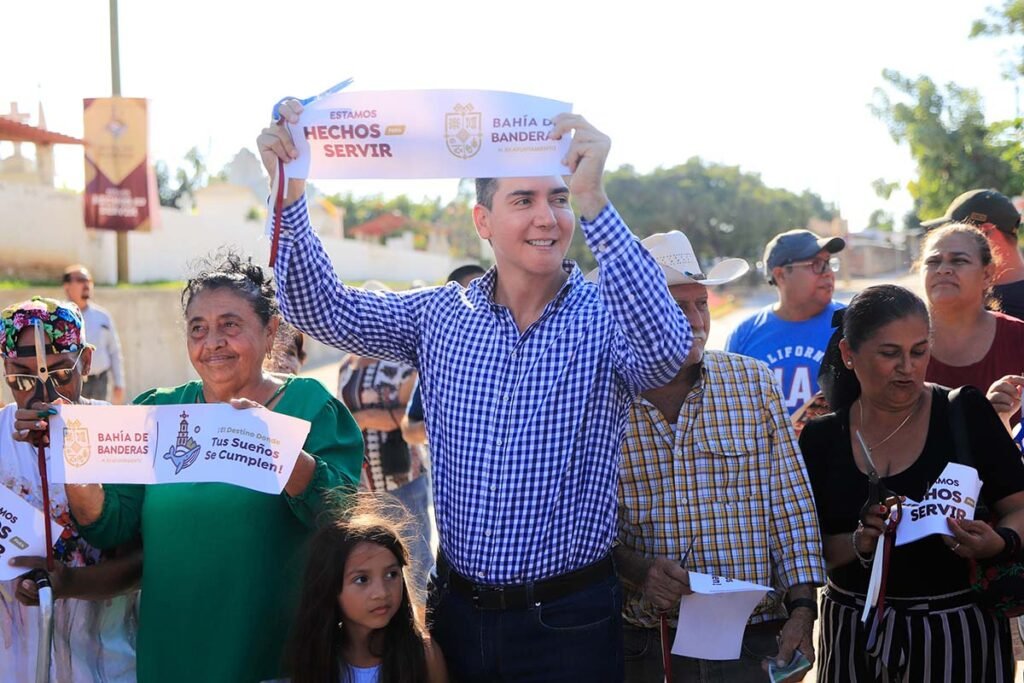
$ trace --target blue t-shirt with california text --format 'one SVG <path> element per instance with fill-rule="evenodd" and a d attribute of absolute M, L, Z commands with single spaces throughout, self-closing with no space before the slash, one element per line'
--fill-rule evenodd
<path fill-rule="evenodd" d="M 817 378 L 821 362 L 829 340 L 834 330 L 831 324 L 834 311 L 844 308 L 844 304 L 832 301 L 821 313 L 805 321 L 794 322 L 781 319 L 773 312 L 773 305 L 766 306 L 737 326 L 729 336 L 726 343 L 726 351 L 749 356 L 766 363 L 773 371 L 780 388 L 784 404 L 791 415 L 815 394 L 819 389 Z"/>

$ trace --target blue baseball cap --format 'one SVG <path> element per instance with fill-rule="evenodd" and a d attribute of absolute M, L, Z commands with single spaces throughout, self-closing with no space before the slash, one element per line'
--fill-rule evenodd
<path fill-rule="evenodd" d="M 779 234 L 772 238 L 765 249 L 763 261 L 768 281 L 772 282 L 771 272 L 774 268 L 811 259 L 824 249 L 832 255 L 841 251 L 847 246 L 844 239 L 837 237 L 822 237 L 808 230 L 802 229 L 794 229 Z"/>

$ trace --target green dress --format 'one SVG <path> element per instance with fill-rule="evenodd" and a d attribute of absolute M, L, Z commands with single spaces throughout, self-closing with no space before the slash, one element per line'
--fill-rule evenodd
<path fill-rule="evenodd" d="M 303 449 L 317 459 L 315 474 L 309 487 L 301 496 L 270 495 L 226 484 L 107 485 L 101 518 L 79 531 L 92 544 L 101 548 L 113 547 L 141 533 L 144 547 L 140 626 L 137 645 L 138 679 L 141 683 L 207 681 L 219 683 L 253 683 L 282 676 L 284 650 L 298 601 L 308 542 L 318 515 L 324 508 L 323 494 L 335 488 L 354 492 L 364 454 L 360 430 L 349 412 L 314 379 L 291 378 L 273 411 L 311 421 L 311 428 Z M 173 388 L 149 390 L 135 399 L 141 405 L 186 404 L 202 401 L 200 381 Z"/>

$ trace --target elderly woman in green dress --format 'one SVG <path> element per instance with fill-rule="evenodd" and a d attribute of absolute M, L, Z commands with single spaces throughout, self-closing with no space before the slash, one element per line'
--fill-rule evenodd
<path fill-rule="evenodd" d="M 177 387 L 148 390 L 134 400 L 143 405 L 225 402 L 241 408 L 257 405 L 311 422 L 311 430 L 282 494 L 269 495 L 226 484 L 115 485 L 68 487 L 69 502 L 84 537 L 99 547 L 115 546 L 141 532 L 143 544 L 143 596 L 138 643 L 138 680 L 142 683 L 157 681 L 260 681 L 283 676 L 282 653 L 297 602 L 307 541 L 332 489 L 355 490 L 362 459 L 360 430 L 346 409 L 316 380 L 271 374 L 262 369 L 263 360 L 272 349 L 279 321 L 273 286 L 260 268 L 230 254 L 223 263 L 205 270 L 187 283 L 182 295 L 188 353 L 200 379 Z"/>

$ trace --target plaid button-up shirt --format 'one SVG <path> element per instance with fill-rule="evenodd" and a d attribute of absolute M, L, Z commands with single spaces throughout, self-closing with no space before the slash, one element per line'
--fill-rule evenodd
<path fill-rule="evenodd" d="M 564 262 L 569 278 L 535 323 L 521 334 L 509 310 L 494 302 L 495 268 L 464 290 L 457 285 L 398 293 L 369 292 L 342 284 L 309 224 L 304 200 L 285 210 L 277 269 L 281 309 L 288 320 L 321 342 L 358 354 L 410 363 L 419 368 L 427 428 L 431 443 L 436 514 L 442 550 L 455 570 L 481 584 L 515 584 L 570 572 L 607 555 L 615 536 L 619 450 L 629 403 L 637 392 L 667 382 L 677 371 L 692 345 L 689 323 L 669 295 L 662 271 L 609 205 L 591 222 L 583 221 L 582 229 L 601 266 L 601 285 L 586 282 L 576 264 Z"/>
<path fill-rule="evenodd" d="M 620 482 L 618 543 L 644 556 L 681 559 L 691 539 L 697 537 L 685 569 L 754 582 L 776 588 L 754 609 L 750 624 L 786 616 L 781 596 L 788 587 L 798 584 L 822 585 L 826 577 L 818 521 L 804 463 L 771 371 L 761 362 L 743 356 L 707 350 L 697 384 L 685 398 L 676 425 L 669 424 L 657 408 L 641 396 L 632 404 L 623 445 L 623 467 Z M 639 592 L 626 585 L 624 597 L 624 615 L 628 623 L 647 629 L 658 625 L 659 613 Z M 676 609 L 670 621 L 675 625 Z"/>

